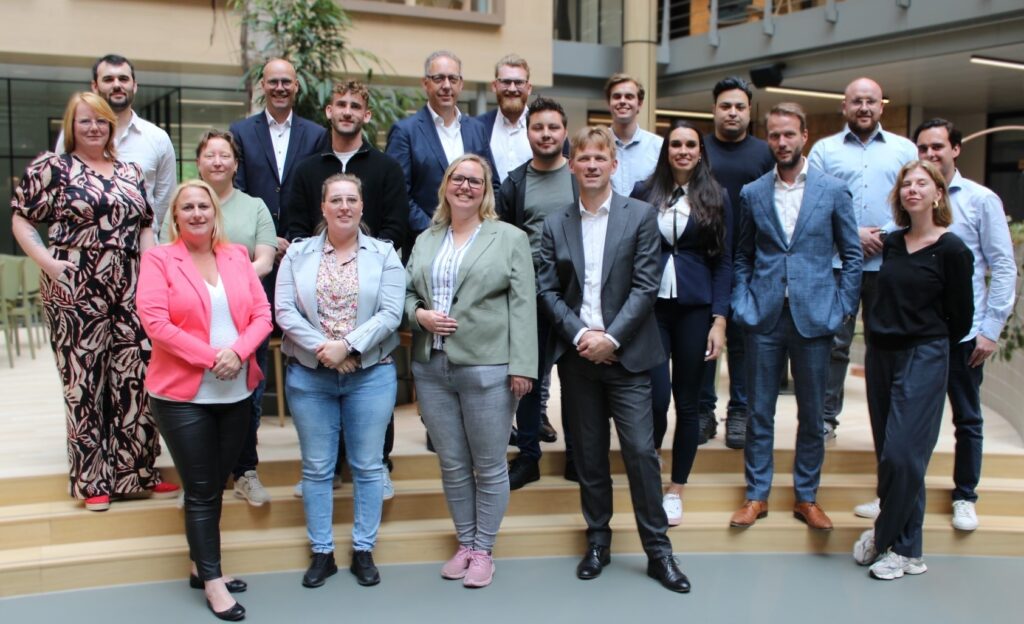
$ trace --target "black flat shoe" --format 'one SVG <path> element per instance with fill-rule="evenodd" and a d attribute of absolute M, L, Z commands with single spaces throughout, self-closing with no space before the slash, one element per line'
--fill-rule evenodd
<path fill-rule="evenodd" d="M 679 569 L 678 564 L 674 556 L 667 555 L 656 559 L 650 559 L 648 564 L 647 575 L 659 581 L 663 587 L 675 592 L 682 593 L 688 593 L 691 588 L 690 582 L 684 573 Z"/>
<path fill-rule="evenodd" d="M 225 583 L 226 588 L 228 589 L 229 593 L 241 593 L 247 591 L 247 583 L 243 580 L 235 578 Z M 190 587 L 194 589 L 204 589 L 204 582 L 196 575 L 190 575 L 189 582 Z"/>
<path fill-rule="evenodd" d="M 333 552 L 329 553 L 313 553 L 310 565 L 302 580 L 302 585 L 309 588 L 314 588 L 322 586 L 325 582 L 327 578 L 337 573 L 338 569 L 335 561 Z"/>
<path fill-rule="evenodd" d="M 370 551 L 353 551 L 350 569 L 351 573 L 355 576 L 358 583 L 363 586 L 372 586 L 380 583 L 380 576 L 377 568 L 375 565 Z"/>
<path fill-rule="evenodd" d="M 226 610 L 218 612 L 214 610 L 211 603 L 207 599 L 207 605 L 210 611 L 219 619 L 227 621 L 239 621 L 244 619 L 246 614 L 245 608 L 240 604 L 236 602 L 233 606 Z"/>
<path fill-rule="evenodd" d="M 584 555 L 577 567 L 576 572 L 577 577 L 582 580 L 590 580 L 596 578 L 601 574 L 603 567 L 610 563 L 610 552 L 608 547 L 595 544 L 590 544 L 587 551 Z"/>

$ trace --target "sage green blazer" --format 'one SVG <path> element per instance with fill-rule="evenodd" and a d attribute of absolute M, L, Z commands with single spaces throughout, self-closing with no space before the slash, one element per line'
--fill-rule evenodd
<path fill-rule="evenodd" d="M 445 340 L 445 351 L 451 363 L 459 365 L 489 365 L 508 364 L 508 374 L 536 379 L 538 374 L 538 358 L 535 281 L 532 257 L 527 235 L 516 227 L 498 221 L 486 220 L 460 265 L 449 315 L 458 321 L 458 330 Z M 430 227 L 416 239 L 407 267 L 405 314 L 407 327 L 413 332 L 412 358 L 423 364 L 430 360 L 433 336 L 419 325 L 414 314 L 417 308 L 433 309 L 432 282 L 432 266 L 447 232 L 446 227 Z"/>

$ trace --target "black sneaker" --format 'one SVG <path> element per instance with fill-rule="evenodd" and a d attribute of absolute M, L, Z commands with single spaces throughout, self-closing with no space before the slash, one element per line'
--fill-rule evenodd
<path fill-rule="evenodd" d="M 524 457 L 520 455 L 510 462 L 508 472 L 509 478 L 510 490 L 517 490 L 532 482 L 539 480 L 540 476 L 539 467 L 537 460 Z"/>
<path fill-rule="evenodd" d="M 380 576 L 377 568 L 375 565 L 370 551 L 353 551 L 350 569 L 351 573 L 355 576 L 358 583 L 363 586 L 372 586 L 380 583 Z"/>
<path fill-rule="evenodd" d="M 698 445 L 706 444 L 709 439 L 714 438 L 717 434 L 717 419 L 713 410 L 702 411 L 699 415 L 699 430 Z"/>
<path fill-rule="evenodd" d="M 302 585 L 306 587 L 313 588 L 322 586 L 327 578 L 337 573 L 338 569 L 335 561 L 333 552 L 329 553 L 313 553 L 311 563 L 302 580 Z"/>
<path fill-rule="evenodd" d="M 540 428 L 538 434 L 539 439 L 543 442 L 548 443 L 555 443 L 558 439 L 558 432 L 554 429 L 546 415 L 542 415 L 542 419 Z"/>
<path fill-rule="evenodd" d="M 745 443 L 747 416 L 745 413 L 734 413 L 728 415 L 726 421 L 726 433 L 725 444 L 728 448 L 737 450 L 745 448 Z"/>

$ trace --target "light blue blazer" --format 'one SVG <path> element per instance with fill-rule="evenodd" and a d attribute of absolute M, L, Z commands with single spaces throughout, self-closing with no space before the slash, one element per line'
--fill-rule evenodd
<path fill-rule="evenodd" d="M 836 333 L 845 318 L 857 313 L 863 257 L 850 193 L 845 182 L 811 167 L 808 172 L 800 209 L 791 240 L 787 244 L 774 202 L 775 169 L 745 186 L 741 191 L 741 223 L 733 265 L 732 315 L 735 322 L 749 331 L 763 334 L 772 332 L 778 322 L 787 297 L 795 326 L 800 335 L 808 339 Z M 842 261 L 839 281 L 834 277 L 831 259 L 836 249 Z"/>
<path fill-rule="evenodd" d="M 405 294 L 405 272 L 392 245 L 360 233 L 358 237 L 357 266 L 359 286 L 356 327 L 345 338 L 352 348 L 360 352 L 362 368 L 368 368 L 392 352 L 399 343 L 398 329 L 402 316 Z M 275 293 L 276 321 L 283 331 L 282 352 L 310 368 L 317 368 L 315 349 L 329 339 L 322 333 L 317 303 L 317 277 L 326 238 L 324 234 L 301 240 L 290 245 L 279 267 Z"/>

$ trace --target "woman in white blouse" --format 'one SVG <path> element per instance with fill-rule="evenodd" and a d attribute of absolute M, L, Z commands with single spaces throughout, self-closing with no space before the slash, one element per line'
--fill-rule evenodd
<path fill-rule="evenodd" d="M 682 494 L 696 455 L 699 431 L 698 399 L 705 362 L 718 358 L 724 345 L 732 276 L 731 209 L 728 196 L 713 178 L 700 132 L 690 122 L 675 121 L 663 145 L 654 173 L 634 189 L 632 196 L 649 202 L 657 208 L 661 243 L 661 282 L 655 309 L 663 346 L 672 359 L 671 380 L 668 360 L 652 371 L 652 395 L 656 446 L 660 449 L 666 430 L 670 393 L 675 398 L 676 424 L 672 448 L 671 482 L 662 501 L 671 526 L 678 525 L 682 517 Z"/>

